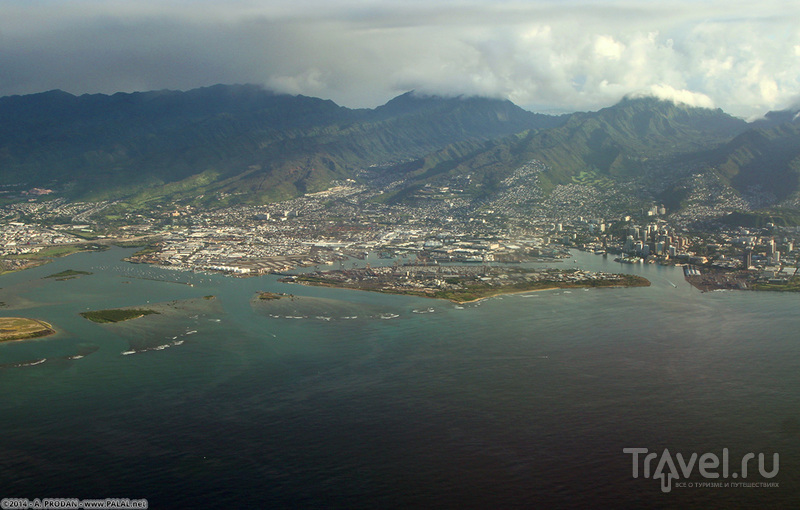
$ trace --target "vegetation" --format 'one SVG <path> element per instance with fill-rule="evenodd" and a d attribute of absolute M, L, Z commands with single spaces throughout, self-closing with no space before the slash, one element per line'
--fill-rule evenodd
<path fill-rule="evenodd" d="M 800 278 L 795 277 L 790 279 L 785 283 L 755 283 L 748 287 L 752 290 L 761 291 L 795 292 L 800 292 Z"/>
<path fill-rule="evenodd" d="M 9 255 L 4 258 L 11 259 L 43 260 L 66 256 L 75 253 L 83 251 L 104 251 L 108 249 L 108 247 L 104 245 L 85 245 L 82 244 L 78 245 L 65 245 L 46 248 L 34 253 L 21 254 L 17 255 Z"/>
<path fill-rule="evenodd" d="M 46 279 L 53 278 L 59 281 L 66 280 L 78 277 L 84 275 L 90 275 L 94 273 L 84 271 L 76 270 L 72 270 L 70 269 L 44 277 Z"/>
<path fill-rule="evenodd" d="M 412 178 L 405 188 L 400 188 L 384 200 L 405 201 L 421 186 L 441 175 L 470 174 L 482 188 L 470 191 L 478 198 L 494 191 L 498 183 L 512 172 L 533 160 L 543 163 L 546 167 L 538 176 L 538 185 L 546 194 L 561 184 L 581 184 L 604 190 L 613 189 L 621 181 L 644 178 L 650 160 L 667 161 L 673 166 L 715 155 L 707 149 L 721 146 L 748 128 L 747 124 L 718 110 L 685 107 L 654 99 L 627 99 L 614 106 L 596 112 L 572 114 L 564 124 L 547 129 L 531 130 L 485 143 L 483 147 L 468 147 L 466 141 L 458 143 L 413 164 L 406 176 Z M 408 170 L 408 165 L 397 170 Z"/>
<path fill-rule="evenodd" d="M 736 195 L 756 190 L 781 200 L 800 196 L 800 125 L 791 117 L 771 115 L 768 120 L 750 125 L 719 110 L 682 106 L 650 98 L 627 99 L 601 111 L 558 116 L 532 114 L 506 101 L 478 98 L 421 97 L 408 92 L 375 109 L 348 109 L 322 99 L 274 94 L 255 86 L 217 86 L 188 91 L 76 96 L 59 91 L 3 99 L 0 116 L 12 129 L 0 130 L 0 147 L 4 147 L 4 176 L 7 182 L 53 182 L 65 198 L 121 200 L 97 214 L 110 227 L 131 211 L 148 211 L 177 202 L 205 207 L 276 201 L 327 188 L 331 181 L 359 177 L 361 169 L 405 179 L 405 183 L 374 199 L 385 204 L 418 200 L 426 185 L 469 174 L 463 196 L 479 202 L 491 196 L 512 172 L 536 159 L 543 167 L 536 177 L 536 186 L 546 195 L 560 185 L 578 184 L 612 192 L 627 183 L 635 183 L 639 192 L 654 182 L 670 184 L 653 193 L 674 212 L 691 204 L 686 178 L 689 170 L 720 182 Z M 775 224 L 800 225 L 798 215 L 778 214 Z M 762 217 L 733 217 L 730 221 L 762 223 Z M 429 194 L 427 200 L 446 200 L 449 196 Z M 98 233 L 71 232 L 90 240 Z M 650 189 L 635 198 L 651 201 Z M 164 220 L 184 225 L 185 217 Z"/>
<path fill-rule="evenodd" d="M 95 240 L 99 238 L 99 234 L 95 232 L 87 232 L 80 230 L 65 230 L 64 232 L 71 235 L 78 237 L 82 239 L 92 241 L 90 240 Z"/>
<path fill-rule="evenodd" d="M 128 241 L 116 241 L 113 243 L 115 247 L 116 246 L 123 248 L 151 248 L 155 247 L 156 243 L 159 239 L 147 238 L 143 239 Z"/>
<path fill-rule="evenodd" d="M 800 211 L 776 209 L 777 210 L 762 212 L 734 212 L 722 218 L 722 221 L 728 225 L 755 228 L 762 228 L 771 223 L 777 226 L 800 226 Z"/>
<path fill-rule="evenodd" d="M 768 129 L 754 129 L 743 133 L 715 152 L 712 163 L 717 170 L 718 174 L 738 189 L 743 190 L 753 187 L 773 194 L 779 199 L 783 199 L 797 192 L 800 187 L 800 124 L 787 123 Z"/>
<path fill-rule="evenodd" d="M 553 289 L 591 288 L 612 287 L 632 287 L 649 286 L 650 282 L 645 278 L 633 275 L 621 275 L 623 280 L 588 280 L 573 282 L 551 281 L 521 282 L 501 287 L 496 287 L 484 285 L 474 285 L 468 286 L 462 290 L 444 291 L 437 292 L 429 297 L 449 300 L 458 303 L 462 303 L 512 293 Z"/>
<path fill-rule="evenodd" d="M 83 247 L 75 245 L 70 245 L 66 246 L 59 246 L 43 249 L 35 253 L 31 253 L 16 255 L 10 255 L 6 258 L 15 259 L 21 259 L 40 260 L 60 257 L 72 254 L 83 250 Z"/>
<path fill-rule="evenodd" d="M 155 311 L 150 309 L 108 309 L 104 310 L 84 312 L 80 313 L 81 316 L 94 322 L 101 323 L 114 323 L 133 319 L 152 314 L 159 314 Z"/>
<path fill-rule="evenodd" d="M 2 317 L 0 320 L 0 342 L 6 341 L 37 338 L 49 335 L 56 332 L 51 325 L 43 321 L 33 319 L 13 317 Z"/>
<path fill-rule="evenodd" d="M 158 242 L 148 242 L 142 246 L 140 250 L 138 250 L 125 260 L 131 259 L 137 257 L 141 257 L 149 255 L 158 252 L 159 250 Z"/>
<path fill-rule="evenodd" d="M 419 97 L 409 92 L 378 108 L 352 110 L 318 98 L 274 94 L 255 86 L 215 86 L 183 92 L 164 91 L 127 94 L 74 96 L 60 91 L 5 99 L 0 106 L 0 117 L 13 128 L 0 132 L 0 145 L 7 151 L 4 170 L 9 182 L 60 182 L 67 196 L 94 200 L 123 198 L 133 208 L 187 199 L 199 205 L 276 200 L 325 189 L 332 180 L 353 177 L 353 170 L 377 163 L 418 157 L 463 140 L 486 140 L 530 129 L 561 125 L 566 119 L 527 112 L 507 101 L 479 98 Z M 62 177 L 67 175 L 76 185 L 67 190 Z M 106 213 L 111 221 L 119 214 L 112 209 Z"/>
<path fill-rule="evenodd" d="M 477 281 L 464 282 L 462 288 L 442 290 L 422 289 L 408 289 L 398 286 L 388 287 L 369 281 L 358 281 L 351 283 L 345 283 L 339 280 L 322 276 L 300 275 L 295 276 L 291 281 L 310 285 L 357 289 L 392 294 L 408 295 L 450 300 L 456 303 L 463 303 L 506 294 L 562 288 L 566 289 L 579 288 L 624 287 L 633 287 L 650 286 L 650 281 L 640 276 L 621 274 L 613 278 L 591 279 L 572 281 L 549 280 L 527 281 L 514 281 L 499 286 Z"/>

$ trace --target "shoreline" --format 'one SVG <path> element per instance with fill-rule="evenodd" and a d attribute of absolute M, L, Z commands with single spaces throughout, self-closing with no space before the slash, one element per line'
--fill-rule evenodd
<path fill-rule="evenodd" d="M 592 288 L 591 286 L 575 287 L 561 287 L 556 286 L 552 287 L 548 287 L 525 290 L 520 290 L 508 292 L 500 292 L 495 294 L 489 295 L 466 301 L 458 301 L 453 299 L 441 298 L 433 298 L 436 299 L 446 299 L 449 301 L 459 305 L 473 303 L 499 296 L 523 294 L 531 292 L 536 292 L 554 290 L 562 289 L 579 288 L 587 289 Z M 628 288 L 625 286 L 606 286 L 601 288 Z"/>
<path fill-rule="evenodd" d="M 7 321 L 24 321 L 24 325 L 33 326 L 34 323 L 40 328 L 29 332 L 18 332 L 0 333 L 0 343 L 29 340 L 43 338 L 57 334 L 57 330 L 49 323 L 45 321 L 37 319 L 33 319 L 22 317 L 0 317 L 0 326 Z M 9 324 L 9 327 L 22 327 L 19 325 L 13 325 Z"/>
<path fill-rule="evenodd" d="M 47 258 L 45 259 L 37 259 L 35 263 L 28 264 L 22 267 L 0 271 L 0 276 L 11 274 L 24 271 L 30 269 L 43 266 L 52 262 L 54 259 Z M 28 260 L 33 260 L 31 259 L 25 259 Z"/>
<path fill-rule="evenodd" d="M 513 290 L 505 291 L 501 290 L 487 295 L 467 300 L 460 300 L 441 296 L 429 295 L 421 293 L 394 292 L 381 289 L 371 289 L 336 285 L 331 283 L 303 281 L 285 282 L 282 283 L 298 284 L 302 285 L 369 292 L 374 292 L 392 295 L 416 297 L 448 301 L 455 304 L 460 305 L 474 303 L 494 297 L 560 289 L 623 288 L 650 287 L 651 282 L 641 276 L 642 280 L 641 285 L 570 285 L 535 288 L 524 290 Z"/>

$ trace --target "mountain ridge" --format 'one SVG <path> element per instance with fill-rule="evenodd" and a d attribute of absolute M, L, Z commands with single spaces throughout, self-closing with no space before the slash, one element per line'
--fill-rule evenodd
<path fill-rule="evenodd" d="M 551 116 L 528 112 L 506 100 L 475 97 L 439 97 L 407 92 L 374 109 L 351 109 L 323 99 L 274 93 L 255 85 L 218 85 L 183 92 L 167 90 L 131 93 L 74 95 L 56 90 L 33 95 L 0 97 L 0 164 L 4 184 L 56 187 L 67 197 L 87 200 L 113 199 L 136 205 L 183 199 L 207 206 L 276 201 L 322 190 L 350 178 L 368 184 L 375 176 L 395 184 L 383 200 L 403 201 L 422 186 L 468 176 L 471 184 L 465 196 L 490 201 L 500 182 L 535 161 L 537 172 L 532 184 L 544 197 L 561 185 L 596 185 L 607 191 L 633 182 L 641 197 L 660 197 L 674 208 L 682 208 L 688 199 L 693 176 L 704 175 L 742 197 L 756 188 L 773 197 L 773 205 L 796 199 L 800 185 L 800 124 L 795 111 L 770 112 L 761 120 L 748 123 L 717 109 L 699 108 L 652 97 L 624 97 L 619 103 L 597 111 Z"/>
<path fill-rule="evenodd" d="M 461 160 L 451 172 L 468 172 L 480 169 L 484 172 L 506 174 L 534 159 L 547 168 L 539 174 L 539 183 L 546 192 L 561 184 L 569 183 L 582 172 L 598 173 L 606 178 L 633 176 L 651 159 L 673 157 L 680 154 L 690 154 L 726 143 L 730 138 L 746 130 L 748 124 L 719 110 L 689 107 L 651 98 L 625 99 L 616 105 L 593 112 L 571 114 L 563 126 L 542 130 L 530 130 L 516 135 L 476 156 L 471 160 Z"/>
<path fill-rule="evenodd" d="M 404 98 L 405 108 L 392 112 L 397 102 L 385 108 L 353 110 L 322 99 L 274 93 L 253 85 L 235 86 L 219 85 L 185 92 L 163 91 L 74 96 L 58 90 L 29 96 L 9 96 L 0 100 L 0 159 L 6 179 L 69 182 L 76 197 L 132 196 L 144 189 L 180 182 L 195 176 L 218 176 L 219 191 L 243 194 L 250 190 L 268 200 L 293 196 L 309 190 L 318 191 L 335 179 L 348 178 L 360 167 L 419 156 L 458 141 L 489 138 L 560 122 L 547 116 L 530 113 L 509 102 L 482 99 Z M 234 183 L 236 175 L 244 177 L 244 182 Z M 92 191 L 87 183 L 103 189 Z"/>

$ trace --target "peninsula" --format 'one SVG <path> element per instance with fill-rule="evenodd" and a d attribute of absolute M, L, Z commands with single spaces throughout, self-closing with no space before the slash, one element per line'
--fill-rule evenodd
<path fill-rule="evenodd" d="M 14 317 L 2 317 L 0 320 L 0 342 L 44 337 L 55 333 L 54 328 L 46 322 L 33 319 Z"/>
<path fill-rule="evenodd" d="M 635 275 L 593 272 L 576 269 L 531 269 L 515 267 L 464 266 L 402 266 L 371 268 L 356 268 L 349 270 L 318 271 L 304 274 L 284 277 L 281 282 L 354 289 L 444 299 L 460 304 L 505 294 L 561 288 L 624 287 L 650 286 L 649 280 Z"/>

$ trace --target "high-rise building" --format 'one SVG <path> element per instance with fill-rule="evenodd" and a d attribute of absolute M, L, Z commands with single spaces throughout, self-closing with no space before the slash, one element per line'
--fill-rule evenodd
<path fill-rule="evenodd" d="M 634 246 L 634 238 L 632 235 L 628 235 L 626 240 L 624 246 L 623 250 L 626 252 L 630 252 L 633 250 Z"/>

